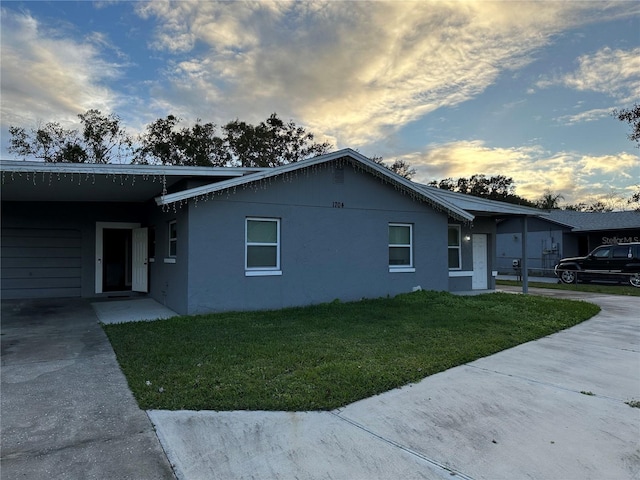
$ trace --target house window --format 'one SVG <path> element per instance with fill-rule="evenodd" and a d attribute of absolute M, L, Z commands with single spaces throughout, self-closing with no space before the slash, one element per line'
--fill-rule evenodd
<path fill-rule="evenodd" d="M 268 275 L 280 275 L 280 220 L 271 218 L 246 218 L 245 266 L 245 272 L 247 276 Z"/>
<path fill-rule="evenodd" d="M 176 221 L 174 220 L 169 222 L 168 227 L 168 257 L 176 257 L 177 247 L 177 232 Z"/>
<path fill-rule="evenodd" d="M 412 234 L 412 224 L 389 223 L 389 271 L 397 272 L 416 271 L 413 267 Z"/>
<path fill-rule="evenodd" d="M 461 269 L 461 230 L 459 225 L 448 225 L 448 265 L 449 269 Z"/>

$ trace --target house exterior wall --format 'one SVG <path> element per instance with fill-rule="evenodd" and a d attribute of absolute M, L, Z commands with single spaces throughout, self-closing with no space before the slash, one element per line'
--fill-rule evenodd
<path fill-rule="evenodd" d="M 369 174 L 346 167 L 339 173 L 332 166 L 324 166 L 309 173 L 299 172 L 295 175 L 219 195 L 208 201 L 189 204 L 189 272 L 188 313 L 230 310 L 272 309 L 330 301 L 337 299 L 346 301 L 397 294 L 419 286 L 424 289 L 442 290 L 447 288 L 447 216 L 418 201 L 414 201 Z M 245 221 L 247 217 L 280 218 L 281 240 L 281 276 L 245 276 Z M 390 273 L 388 261 L 388 225 L 396 222 L 413 224 L 413 254 L 415 273 Z"/>
<path fill-rule="evenodd" d="M 565 250 L 573 251 L 575 242 L 567 238 L 568 228 L 564 228 L 554 223 L 537 218 L 529 217 L 527 221 L 527 264 L 531 273 L 542 275 L 553 275 L 553 268 L 561 257 L 567 256 Z M 515 271 L 512 264 L 513 259 L 523 259 L 522 244 L 523 218 L 510 218 L 501 222 L 497 228 L 496 243 L 497 271 L 503 274 L 513 274 Z"/>
<path fill-rule="evenodd" d="M 152 236 L 155 240 L 153 250 L 150 254 L 149 271 L 149 294 L 153 299 L 179 313 L 186 313 L 188 309 L 187 303 L 189 260 L 189 215 L 189 209 L 186 205 L 175 209 L 173 207 L 163 209 L 154 204 L 149 206 L 146 226 L 153 231 Z M 169 223 L 175 221 L 177 236 L 175 257 L 170 256 L 169 247 Z"/>
<path fill-rule="evenodd" d="M 640 231 L 632 229 L 620 229 L 593 231 L 583 231 L 573 232 L 570 227 L 565 227 L 541 218 L 528 218 L 527 256 L 530 273 L 552 276 L 554 267 L 561 258 L 580 256 L 584 256 L 597 247 L 603 244 L 628 241 L 637 241 L 640 237 Z M 497 242 L 497 268 L 500 273 L 513 274 L 512 259 L 522 259 L 522 218 L 512 218 L 503 221 L 498 225 Z"/>
<path fill-rule="evenodd" d="M 142 204 L 102 203 L 32 202 L 16 202 L 2 201 L 1 239 L 2 251 L 2 298 L 36 298 L 77 296 L 88 297 L 95 296 L 96 222 L 121 222 L 144 223 L 145 209 Z"/>
<path fill-rule="evenodd" d="M 472 239 L 474 234 L 483 234 L 487 235 L 487 283 L 488 289 L 495 289 L 495 278 L 494 274 L 496 262 L 495 247 L 496 227 L 495 220 L 491 218 L 477 217 L 471 225 L 462 224 L 449 218 L 449 225 L 461 225 L 461 268 L 458 270 L 449 270 L 448 290 L 452 292 L 467 291 L 472 291 L 473 265 L 473 248 Z"/>

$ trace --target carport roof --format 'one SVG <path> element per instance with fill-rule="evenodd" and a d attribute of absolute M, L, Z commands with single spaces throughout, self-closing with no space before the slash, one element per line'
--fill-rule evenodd
<path fill-rule="evenodd" d="M 199 184 L 239 177 L 264 170 L 260 168 L 209 167 L 166 166 L 158 165 L 45 163 L 29 161 L 0 160 L 0 170 L 2 174 L 1 196 L 3 201 L 50 201 L 145 202 L 159 195 L 169 192 L 188 182 Z"/>

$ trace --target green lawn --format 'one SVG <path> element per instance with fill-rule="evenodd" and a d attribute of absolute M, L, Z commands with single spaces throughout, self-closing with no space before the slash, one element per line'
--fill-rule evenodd
<path fill-rule="evenodd" d="M 418 292 L 385 299 L 364 300 L 352 303 L 333 303 L 276 311 L 242 312 L 180 317 L 167 320 L 110 325 L 104 327 L 134 394 L 142 409 L 277 410 L 295 411 L 332 409 L 421 379 L 435 373 L 572 326 L 596 314 L 600 307 L 584 302 L 500 293 L 463 297 L 446 293 Z"/>
<path fill-rule="evenodd" d="M 529 281 L 529 287 L 564 290 L 571 291 L 578 291 L 594 293 L 599 293 L 615 295 L 640 296 L 640 289 L 627 284 L 620 285 L 612 284 L 584 283 L 572 284 L 552 283 Z M 497 280 L 496 285 L 522 286 L 522 282 L 510 280 Z"/>

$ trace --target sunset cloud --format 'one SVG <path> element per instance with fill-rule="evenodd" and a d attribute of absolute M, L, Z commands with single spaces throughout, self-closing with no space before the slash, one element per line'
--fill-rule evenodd
<path fill-rule="evenodd" d="M 328 2 L 324 3 L 262 2 L 256 4 L 200 2 L 142 3 L 138 9 L 139 15 L 158 19 L 155 48 L 185 52 L 190 55 L 187 64 L 196 68 L 184 71 L 182 79 L 203 95 L 210 91 L 223 91 L 233 104 L 222 101 L 221 110 L 241 116 L 261 118 L 272 111 L 288 112 L 313 129 L 335 137 L 341 145 L 360 146 L 391 132 L 439 108 L 455 106 L 479 95 L 504 71 L 515 70 L 530 62 L 536 49 L 546 45 L 556 33 L 574 22 L 582 4 L 557 2 L 549 3 L 542 10 L 536 3 L 510 2 L 422 2 Z M 199 42 L 206 47 L 198 53 L 194 46 Z"/>
<path fill-rule="evenodd" d="M 513 148 L 489 147 L 481 141 L 462 141 L 439 145 L 429 145 L 424 152 L 405 155 L 401 157 L 417 170 L 413 180 L 423 183 L 449 178 L 469 177 L 475 174 L 481 173 L 487 176 L 502 175 L 513 178 L 517 194 L 531 200 L 539 199 L 546 189 L 564 195 L 566 203 L 576 203 L 586 198 L 598 198 L 610 195 L 613 185 L 624 179 L 635 181 L 640 178 L 640 156 L 622 152 L 616 155 L 587 156 L 572 152 L 560 152 L 552 154 L 537 146 Z"/>

